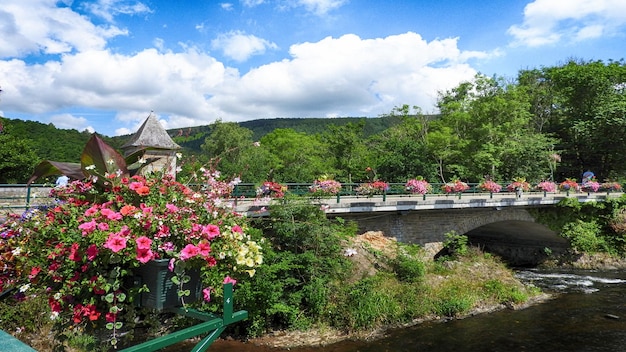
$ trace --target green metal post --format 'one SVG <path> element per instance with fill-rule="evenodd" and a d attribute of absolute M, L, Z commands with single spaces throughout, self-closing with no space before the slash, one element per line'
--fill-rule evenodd
<path fill-rule="evenodd" d="M 29 210 L 30 206 L 31 188 L 30 183 L 27 187 L 26 205 L 26 210 Z"/>

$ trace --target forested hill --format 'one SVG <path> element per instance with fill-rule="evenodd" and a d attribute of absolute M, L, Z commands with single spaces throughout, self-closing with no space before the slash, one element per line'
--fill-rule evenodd
<path fill-rule="evenodd" d="M 26 142 L 36 155 L 39 160 L 48 160 L 78 162 L 83 149 L 91 134 L 86 131 L 80 132 L 74 129 L 58 129 L 52 123 L 48 124 L 32 121 L 26 121 L 0 117 L 3 127 L 3 132 Z M 253 133 L 253 139 L 258 140 L 267 133 L 279 128 L 286 128 L 309 134 L 323 133 L 331 125 L 341 126 L 351 122 L 356 123 L 361 120 L 365 122 L 364 133 L 366 137 L 376 134 L 400 122 L 399 118 L 391 116 L 372 118 L 357 117 L 337 118 L 280 118 L 252 120 L 239 123 L 240 126 L 250 129 Z M 205 125 L 180 129 L 171 129 L 167 131 L 177 143 L 188 150 L 199 151 L 201 146 L 210 134 L 210 125 Z M 130 135 L 112 137 L 102 136 L 105 141 L 117 149 L 129 139 Z"/>
<path fill-rule="evenodd" d="M 325 132 L 329 125 L 341 126 L 350 123 L 357 123 L 360 121 L 365 121 L 364 132 L 364 136 L 367 137 L 381 132 L 390 127 L 401 123 L 400 118 L 395 116 L 387 116 L 383 117 L 372 118 L 358 117 L 330 118 L 282 118 L 262 119 L 240 122 L 239 126 L 249 129 L 253 132 L 253 140 L 258 141 L 265 135 L 277 129 L 290 129 L 300 132 L 313 135 Z M 196 151 L 201 150 L 201 146 L 204 142 L 211 132 L 210 125 L 167 130 L 176 143 L 189 150 Z M 112 137 L 114 146 L 122 145 L 131 136 L 127 135 L 125 136 Z"/>

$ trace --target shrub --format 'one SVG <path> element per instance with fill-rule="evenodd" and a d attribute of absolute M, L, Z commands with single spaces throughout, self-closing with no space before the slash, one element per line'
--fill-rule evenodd
<path fill-rule="evenodd" d="M 463 256 L 468 253 L 468 237 L 464 235 L 459 235 L 454 231 L 445 234 L 445 240 L 443 243 L 444 248 L 448 251 L 449 255 L 454 257 Z"/>
<path fill-rule="evenodd" d="M 392 264 L 396 275 L 399 280 L 407 282 L 418 282 L 422 280 L 424 276 L 426 271 L 425 266 L 423 262 L 419 260 L 406 255 L 398 255 Z"/>

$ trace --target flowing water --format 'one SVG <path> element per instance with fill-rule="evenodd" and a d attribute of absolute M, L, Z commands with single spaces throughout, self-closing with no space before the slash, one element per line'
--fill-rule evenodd
<path fill-rule="evenodd" d="M 626 271 L 549 271 L 530 270 L 517 272 L 522 281 L 535 284 L 545 291 L 558 294 L 555 299 L 517 311 L 507 310 L 444 322 L 432 322 L 390 332 L 379 340 L 366 342 L 346 341 L 323 347 L 290 348 L 294 352 L 426 352 L 535 351 L 581 352 L 586 351 L 626 351 Z M 224 341 L 219 341 L 209 348 L 208 352 L 241 351 L 272 352 L 287 350 L 254 346 L 247 344 Z"/>

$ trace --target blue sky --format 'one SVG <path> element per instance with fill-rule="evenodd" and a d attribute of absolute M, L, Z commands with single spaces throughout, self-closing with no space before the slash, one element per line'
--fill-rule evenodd
<path fill-rule="evenodd" d="M 404 104 L 417 105 L 426 113 L 435 113 L 436 95 L 479 73 L 514 78 L 519 70 L 559 65 L 571 58 L 603 61 L 623 59 L 626 51 L 626 0 L 493 0 L 471 1 L 263 0 L 217 1 L 203 0 L 95 0 L 1 0 L 0 19 L 0 116 L 51 123 L 60 128 L 88 129 L 109 136 L 133 133 L 152 110 L 167 129 L 211 124 L 217 119 L 236 122 L 275 117 L 376 117 Z"/>

